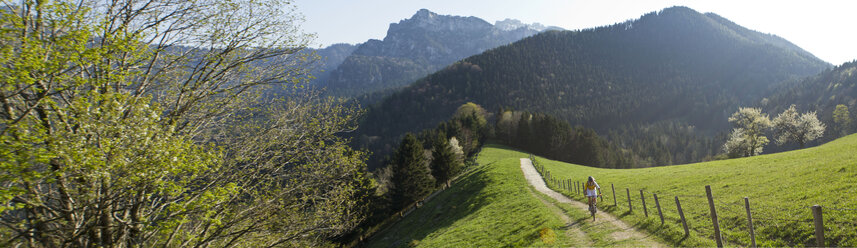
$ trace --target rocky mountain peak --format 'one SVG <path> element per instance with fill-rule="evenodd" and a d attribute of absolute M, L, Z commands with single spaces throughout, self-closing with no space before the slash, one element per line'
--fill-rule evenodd
<path fill-rule="evenodd" d="M 534 30 L 539 32 L 547 29 L 547 27 L 539 23 L 526 24 L 520 21 L 521 20 L 511 19 L 507 18 L 507 19 L 501 21 L 497 21 L 494 23 L 495 28 L 506 31 L 510 31 L 518 29 L 523 28 Z"/>
<path fill-rule="evenodd" d="M 420 9 L 418 12 L 413 15 L 410 19 L 413 20 L 429 20 L 437 16 L 437 14 L 427 9 Z"/>
<path fill-rule="evenodd" d="M 416 30 L 431 32 L 444 32 L 449 31 L 466 32 L 489 29 L 493 26 L 484 20 L 474 17 L 467 17 L 447 15 L 439 15 L 426 9 L 421 9 L 410 18 L 402 20 L 398 23 L 391 23 L 387 35 L 390 36 L 400 32 L 408 32 Z"/>

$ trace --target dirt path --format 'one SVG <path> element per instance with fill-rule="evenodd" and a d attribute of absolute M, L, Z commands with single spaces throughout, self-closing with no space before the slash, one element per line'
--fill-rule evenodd
<path fill-rule="evenodd" d="M 569 216 L 563 212 L 563 210 L 539 196 L 528 187 L 528 191 L 535 197 L 540 200 L 540 202 L 549 208 L 555 215 L 560 216 L 561 220 L 566 223 L 564 227 L 566 236 L 570 237 L 576 242 L 575 244 L 580 247 L 593 247 L 594 245 L 584 232 L 580 229 L 580 223 L 575 221 Z"/>
<path fill-rule="evenodd" d="M 664 245 L 654 241 L 648 235 L 638 231 L 632 227 L 613 216 L 600 211 L 596 215 L 596 221 L 592 225 L 601 225 L 613 231 L 610 235 L 613 240 L 618 241 L 634 241 L 634 246 L 657 247 L 666 247 Z M 559 203 L 568 204 L 572 206 L 588 213 L 588 206 L 581 202 L 575 201 L 559 193 L 548 188 L 542 178 L 534 167 L 531 160 L 527 158 L 521 158 L 521 168 L 526 179 L 536 190 L 554 199 Z M 567 222 L 570 227 L 574 227 L 575 223 L 570 223 L 569 217 L 560 211 L 561 218 Z M 553 209 L 557 207 L 552 204 L 544 201 L 543 202 Z M 585 240 L 582 242 L 589 242 L 589 240 Z"/>

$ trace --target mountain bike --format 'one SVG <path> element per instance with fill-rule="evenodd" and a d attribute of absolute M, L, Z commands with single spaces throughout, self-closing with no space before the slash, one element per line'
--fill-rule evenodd
<path fill-rule="evenodd" d="M 594 223 L 595 219 L 595 215 L 597 212 L 596 201 L 593 199 L 589 205 L 589 210 L 591 214 Z"/>

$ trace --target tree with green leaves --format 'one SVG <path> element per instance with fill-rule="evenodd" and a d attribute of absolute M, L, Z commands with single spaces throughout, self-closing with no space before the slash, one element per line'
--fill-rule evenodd
<path fill-rule="evenodd" d="M 821 137 L 825 130 L 825 125 L 818 120 L 815 112 L 809 112 L 798 115 L 795 105 L 791 105 L 788 109 L 781 113 L 772 121 L 777 143 L 781 145 L 790 142 L 797 142 L 802 149 L 806 143 Z"/>
<path fill-rule="evenodd" d="M 459 173 L 463 165 L 463 162 L 456 153 L 454 149 L 446 138 L 445 133 L 441 131 L 437 135 L 432 151 L 431 172 L 435 179 L 438 186 L 445 184 L 449 185 L 450 180 Z"/>
<path fill-rule="evenodd" d="M 729 118 L 729 122 L 733 123 L 734 128 L 729 141 L 723 147 L 726 152 L 730 154 L 739 154 L 742 156 L 754 156 L 761 153 L 765 145 L 769 142 L 768 138 L 764 135 L 764 131 L 771 127 L 772 123 L 767 114 L 761 113 L 761 108 L 748 108 L 742 107 Z"/>
<path fill-rule="evenodd" d="M 393 170 L 391 181 L 393 185 L 392 196 L 394 203 L 399 205 L 396 207 L 403 207 L 411 203 L 421 200 L 431 192 L 435 185 L 435 181 L 426 163 L 427 161 L 424 154 L 423 146 L 412 133 L 406 134 L 399 147 L 395 152 L 391 161 Z"/>
<path fill-rule="evenodd" d="M 850 130 L 851 119 L 848 107 L 844 104 L 840 104 L 835 107 L 833 114 L 833 118 L 834 122 L 837 126 L 837 128 L 840 132 L 840 135 L 844 136 L 848 134 Z"/>
<path fill-rule="evenodd" d="M 350 149 L 338 134 L 353 130 L 359 111 L 338 101 L 304 96 L 272 103 L 259 101 L 261 93 L 272 84 L 299 84 L 307 79 L 305 63 L 311 62 L 310 56 L 299 52 L 312 38 L 297 31 L 297 18 L 290 1 L 220 0 L 190 1 L 118 1 L 46 0 L 4 5 L 1 19 L 0 44 L 0 178 L 0 246 L 56 247 L 219 246 L 275 246 L 279 245 L 316 246 L 349 231 L 364 218 L 362 200 L 369 182 L 364 175 L 366 154 Z"/>

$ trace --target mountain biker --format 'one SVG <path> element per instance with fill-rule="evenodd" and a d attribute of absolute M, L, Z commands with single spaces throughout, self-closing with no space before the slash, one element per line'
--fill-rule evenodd
<path fill-rule="evenodd" d="M 589 205 L 593 207 L 596 202 L 596 197 L 601 195 L 600 188 L 600 187 L 592 176 L 589 176 L 587 181 L 585 185 L 585 196 L 587 196 L 589 201 L 588 202 Z"/>

